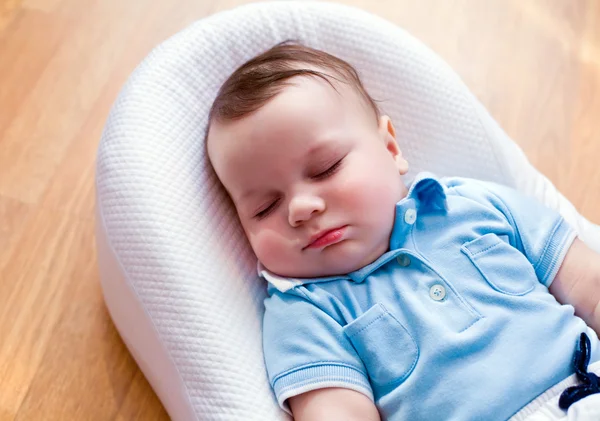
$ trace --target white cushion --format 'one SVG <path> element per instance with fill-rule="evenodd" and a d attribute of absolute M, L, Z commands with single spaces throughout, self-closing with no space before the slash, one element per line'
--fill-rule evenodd
<path fill-rule="evenodd" d="M 589 244 L 600 251 L 600 229 L 583 219 L 555 188 L 528 163 L 520 149 L 508 138 L 451 69 L 441 59 L 401 29 L 380 18 L 347 6 L 316 2 L 274 2 L 248 5 L 203 19 L 158 46 L 133 73 L 114 105 L 100 143 L 97 165 L 97 227 L 98 255 L 105 299 L 118 330 L 173 420 L 280 420 L 288 417 L 278 409 L 268 383 L 262 357 L 261 330 L 265 285 L 256 275 L 256 261 L 228 200 L 206 160 L 203 141 L 209 109 L 220 85 L 237 66 L 281 41 L 292 38 L 345 59 L 357 68 L 368 90 L 395 123 L 401 147 L 411 164 L 409 179 L 418 171 L 429 170 L 441 175 L 458 175 L 502 182 L 533 195 L 563 213 Z"/>

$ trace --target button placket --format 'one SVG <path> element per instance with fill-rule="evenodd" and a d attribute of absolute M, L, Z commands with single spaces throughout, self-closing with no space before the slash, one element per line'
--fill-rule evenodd
<path fill-rule="evenodd" d="M 394 226 L 390 240 L 390 247 L 392 250 L 404 247 L 407 243 L 408 237 L 412 235 L 411 232 L 417 219 L 416 202 L 413 198 L 405 198 L 396 205 Z"/>
<path fill-rule="evenodd" d="M 411 208 L 408 208 L 404 214 L 404 221 L 409 225 L 413 225 L 416 221 L 417 217 L 417 213 L 415 209 Z"/>
<path fill-rule="evenodd" d="M 396 257 L 397 270 L 399 274 L 408 271 L 416 276 L 416 283 L 412 283 L 412 288 L 415 293 L 421 294 L 419 301 L 427 308 L 431 305 L 431 311 L 438 315 L 440 311 L 443 311 L 445 324 L 459 332 L 467 328 L 482 317 L 453 287 L 440 273 L 436 271 L 428 260 L 414 251 L 402 250 Z M 407 274 L 402 276 L 414 277 Z"/>

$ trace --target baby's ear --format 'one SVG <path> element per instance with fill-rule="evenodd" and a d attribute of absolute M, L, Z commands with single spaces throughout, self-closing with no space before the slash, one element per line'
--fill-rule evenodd
<path fill-rule="evenodd" d="M 396 133 L 390 117 L 386 115 L 384 115 L 379 118 L 378 127 L 378 131 L 380 135 L 380 136 L 384 137 L 386 136 L 390 136 L 395 139 L 396 137 Z"/>
<path fill-rule="evenodd" d="M 395 162 L 400 174 L 403 175 L 407 173 L 409 169 L 409 165 L 407 160 L 405 159 L 400 150 L 400 152 L 395 158 Z"/>
<path fill-rule="evenodd" d="M 404 158 L 396 140 L 396 132 L 390 117 L 386 115 L 379 118 L 378 132 L 381 138 L 390 154 L 392 155 L 401 175 L 407 174 L 409 166 L 407 160 Z"/>

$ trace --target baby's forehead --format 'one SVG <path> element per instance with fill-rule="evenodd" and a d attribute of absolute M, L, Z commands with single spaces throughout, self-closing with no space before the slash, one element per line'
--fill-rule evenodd
<path fill-rule="evenodd" d="M 234 121 L 216 121 L 211 125 L 207 139 L 209 156 L 220 178 L 233 167 L 248 165 L 248 160 L 259 160 L 266 167 L 281 154 L 297 156 L 299 160 L 306 155 L 307 149 L 313 141 L 339 136 L 341 132 L 361 124 L 373 125 L 373 114 L 369 114 L 367 107 L 362 104 L 358 95 L 352 91 L 350 86 L 337 82 L 333 86 L 320 78 L 308 77 L 294 78 L 293 82 L 255 112 Z M 252 165 L 255 172 L 264 170 L 262 165 Z M 239 184 L 245 180 L 235 180 Z"/>
<path fill-rule="evenodd" d="M 361 102 L 359 95 L 348 85 L 336 81 L 328 82 L 316 77 L 301 76 L 290 79 L 288 84 L 280 90 L 260 107 L 247 115 L 231 120 L 216 119 L 211 122 L 208 135 L 209 140 L 219 134 L 229 133 L 230 137 L 240 135 L 239 131 L 246 131 L 254 125 L 263 123 L 266 129 L 273 127 L 272 123 L 284 118 L 290 118 L 290 122 L 301 121 L 307 116 L 323 116 L 323 113 L 334 114 L 336 110 L 348 109 L 357 113 L 368 114 L 366 107 L 356 106 Z M 249 127 L 245 124 L 249 121 L 253 122 Z"/>

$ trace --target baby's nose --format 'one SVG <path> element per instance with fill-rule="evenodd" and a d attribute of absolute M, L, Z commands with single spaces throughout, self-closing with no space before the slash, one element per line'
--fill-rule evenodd
<path fill-rule="evenodd" d="M 310 219 L 315 214 L 322 213 L 326 208 L 324 200 L 318 196 L 310 195 L 297 195 L 290 201 L 289 208 L 289 222 L 291 226 L 295 227 Z"/>

